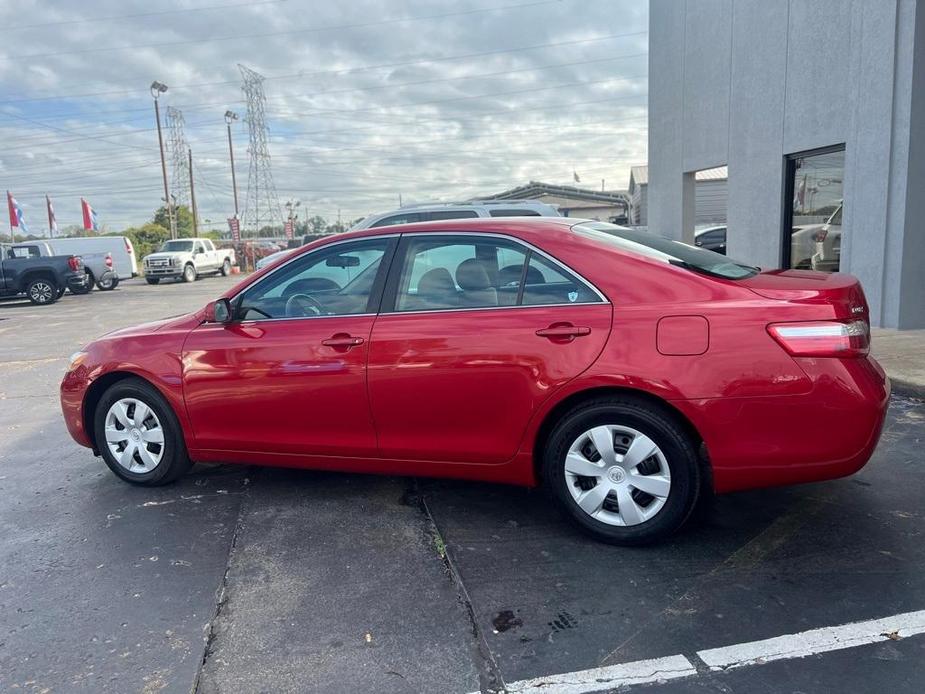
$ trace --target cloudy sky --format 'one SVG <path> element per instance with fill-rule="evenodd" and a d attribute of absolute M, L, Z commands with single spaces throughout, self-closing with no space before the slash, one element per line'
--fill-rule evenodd
<path fill-rule="evenodd" d="M 21 203 L 32 230 L 45 228 L 44 193 L 51 195 L 60 227 L 80 222 L 79 196 L 86 196 L 110 231 L 147 221 L 163 194 L 149 83 L 156 78 L 170 87 L 159 103 L 183 111 L 186 137 L 193 153 L 199 215 L 218 226 L 234 210 L 223 112 L 230 108 L 242 116 L 232 128 L 242 208 L 248 181 L 248 136 L 239 62 L 263 74 L 272 171 L 280 200 L 299 199 L 304 214 L 349 219 L 413 202 L 460 199 L 497 192 L 534 180 L 571 184 L 574 170 L 588 188 L 625 189 L 631 165 L 646 161 L 647 45 L 648 10 L 646 0 L 117 0 L 4 0 L 0 5 L 0 23 L 5 29 L 0 55 L 0 179 Z"/>

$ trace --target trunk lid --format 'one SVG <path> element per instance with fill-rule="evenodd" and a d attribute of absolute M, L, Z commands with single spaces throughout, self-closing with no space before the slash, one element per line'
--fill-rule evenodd
<path fill-rule="evenodd" d="M 814 304 L 827 304 L 833 306 L 837 318 L 856 320 L 863 320 L 869 324 L 869 310 L 865 295 L 858 279 L 852 275 L 844 273 L 828 273 L 806 270 L 771 270 L 737 281 L 738 285 L 743 286 L 762 297 L 797 303 Z"/>

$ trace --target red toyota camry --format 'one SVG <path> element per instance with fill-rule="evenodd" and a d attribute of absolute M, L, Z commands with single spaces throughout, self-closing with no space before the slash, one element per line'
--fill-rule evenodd
<path fill-rule="evenodd" d="M 546 487 L 568 517 L 599 539 L 625 545 L 662 538 L 684 524 L 702 494 L 829 479 L 853 473 L 867 462 L 878 440 L 889 397 L 889 381 L 869 353 L 868 308 L 860 285 L 853 276 L 802 271 L 760 271 L 712 252 L 613 225 L 562 218 L 460 220 L 372 229 L 326 238 L 294 252 L 250 277 L 198 312 L 108 334 L 74 355 L 60 389 L 64 416 L 72 437 L 101 457 L 116 475 L 137 485 L 172 482 L 195 462 L 220 461 L 377 473 L 451 477 Z"/>

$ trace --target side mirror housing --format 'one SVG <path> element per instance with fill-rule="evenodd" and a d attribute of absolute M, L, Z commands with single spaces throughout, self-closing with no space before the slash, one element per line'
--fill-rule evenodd
<path fill-rule="evenodd" d="M 208 305 L 206 312 L 206 321 L 226 324 L 232 322 L 232 310 L 230 300 L 226 298 L 221 298 Z"/>

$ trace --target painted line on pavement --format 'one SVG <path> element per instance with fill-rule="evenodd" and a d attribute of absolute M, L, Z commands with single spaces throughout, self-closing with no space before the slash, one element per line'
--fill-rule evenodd
<path fill-rule="evenodd" d="M 696 654 L 713 670 L 722 670 L 770 662 L 778 660 L 797 658 L 879 642 L 891 638 L 898 639 L 918 634 L 925 633 L 925 609 L 879 619 L 821 628 L 767 639 L 700 651 Z"/>
<path fill-rule="evenodd" d="M 925 609 L 882 618 L 814 629 L 767 639 L 698 651 L 696 655 L 714 672 L 763 664 L 779 660 L 799 658 L 891 640 L 895 640 L 925 633 Z M 506 684 L 504 691 L 514 694 L 590 694 L 634 685 L 649 684 L 700 675 L 693 663 L 682 654 L 535 678 Z"/>

